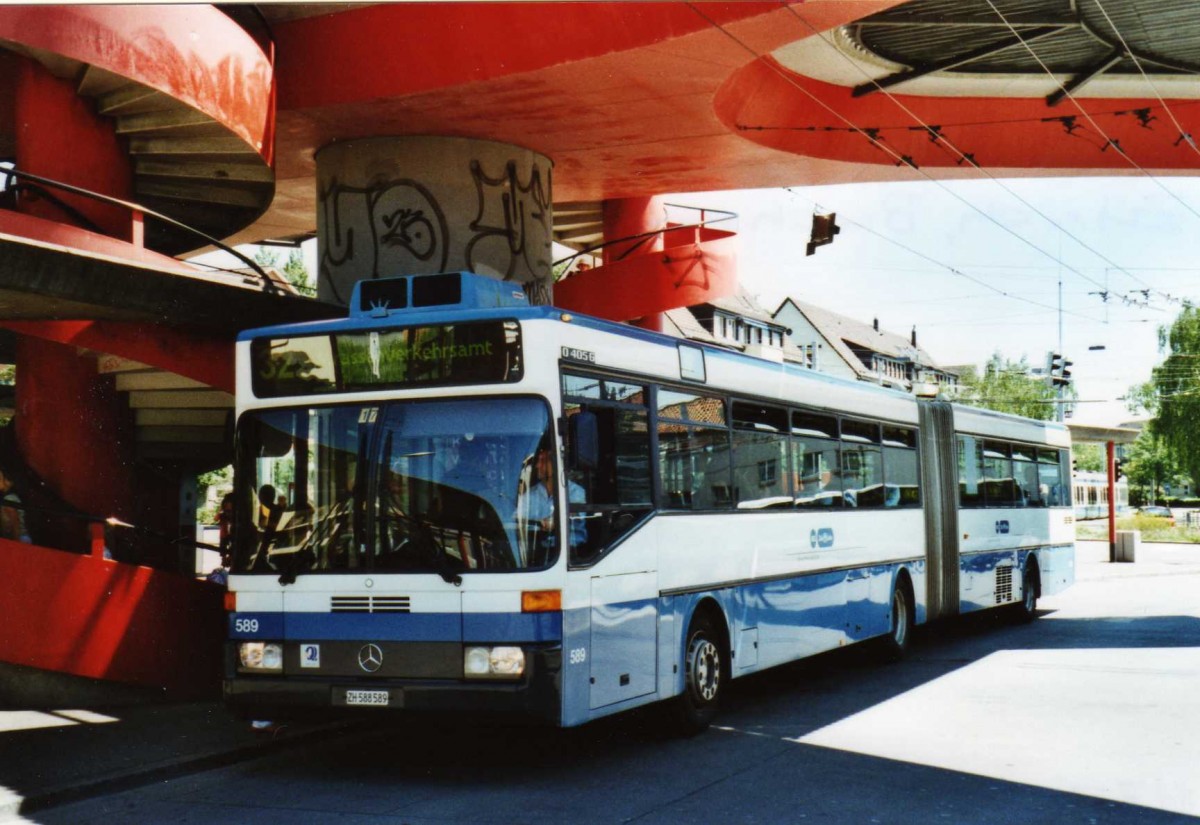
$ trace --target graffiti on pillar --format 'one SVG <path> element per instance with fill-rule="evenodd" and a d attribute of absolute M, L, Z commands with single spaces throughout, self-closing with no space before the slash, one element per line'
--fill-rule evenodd
<path fill-rule="evenodd" d="M 549 253 L 552 229 L 551 174 L 547 169 L 544 183 L 541 170 L 534 163 L 527 181 L 521 182 L 515 161 L 509 161 L 500 175 L 495 177 L 488 175 L 480 161 L 471 161 L 471 174 L 477 191 L 477 215 L 468 226 L 474 234 L 464 250 L 469 269 L 476 270 L 476 264 L 485 264 L 498 271 L 507 279 L 542 280 L 549 277 L 550 267 Z"/>
<path fill-rule="evenodd" d="M 446 219 L 437 201 L 423 185 L 410 179 L 393 180 L 366 187 L 345 186 L 335 178 L 317 194 L 324 227 L 320 269 L 321 276 L 332 289 L 336 298 L 344 302 L 337 284 L 364 279 L 445 271 L 449 253 Z"/>

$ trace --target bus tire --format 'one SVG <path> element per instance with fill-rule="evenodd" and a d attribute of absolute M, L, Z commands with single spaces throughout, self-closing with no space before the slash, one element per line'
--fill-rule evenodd
<path fill-rule="evenodd" d="M 913 601 L 906 577 L 899 577 L 893 591 L 889 613 L 890 623 L 889 631 L 881 640 L 882 657 L 886 661 L 893 662 L 901 660 L 907 652 L 910 646 L 915 617 Z"/>
<path fill-rule="evenodd" d="M 1039 581 L 1039 573 L 1037 562 L 1031 558 L 1026 564 L 1022 579 L 1022 600 L 1013 607 L 1015 619 L 1021 623 L 1028 623 L 1037 618 L 1037 605 Z"/>
<path fill-rule="evenodd" d="M 694 618 L 689 628 L 683 661 L 684 683 L 683 693 L 675 700 L 674 716 L 675 726 L 679 733 L 688 736 L 699 734 L 708 728 L 716 714 L 726 673 L 725 653 L 722 639 L 710 617 L 702 614 Z"/>

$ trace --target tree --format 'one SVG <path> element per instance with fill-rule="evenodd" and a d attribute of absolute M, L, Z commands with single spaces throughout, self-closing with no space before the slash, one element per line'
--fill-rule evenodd
<path fill-rule="evenodd" d="M 231 465 L 197 475 L 197 500 L 200 504 L 197 516 L 202 523 L 214 523 L 219 506 L 219 500 L 210 507 L 207 503 L 207 492 L 210 487 L 225 488 L 232 488 L 233 476 L 233 469 Z"/>
<path fill-rule="evenodd" d="M 282 270 L 289 282 L 303 294 L 313 294 L 313 289 L 310 283 L 310 278 L 300 249 L 293 249 L 289 254 L 288 258 Z"/>
<path fill-rule="evenodd" d="M 1200 478 L 1200 404 L 1200 309 L 1186 304 L 1169 328 L 1163 326 L 1159 331 L 1159 349 L 1167 355 L 1162 364 L 1154 368 L 1150 383 L 1131 389 L 1130 396 L 1134 404 L 1143 407 L 1153 415 L 1147 428 L 1170 454 L 1176 467 L 1195 481 Z"/>
<path fill-rule="evenodd" d="M 1081 471 L 1100 472 L 1105 472 L 1106 450 L 1102 445 L 1094 443 L 1077 443 L 1072 446 L 1072 455 L 1077 469 Z"/>
<path fill-rule="evenodd" d="M 1122 468 L 1130 486 L 1143 490 L 1142 500 L 1153 503 L 1161 498 L 1163 484 L 1175 481 L 1180 472 L 1173 453 L 1162 439 L 1149 429 L 1145 429 L 1127 451 L 1122 461 Z"/>
<path fill-rule="evenodd" d="M 259 247 L 254 256 L 255 261 L 260 267 L 280 269 L 290 284 L 303 294 L 312 295 L 316 293 L 310 282 L 310 277 L 300 249 L 291 249 L 286 262 L 280 267 L 279 262 L 280 256 L 277 251 L 264 247 Z"/>
<path fill-rule="evenodd" d="M 1041 420 L 1051 420 L 1055 419 L 1057 392 L 1042 379 L 1030 375 L 1030 367 L 1024 355 L 1019 361 L 1007 360 L 998 351 L 989 359 L 981 376 L 971 369 L 962 375 L 958 400 L 966 404 Z"/>

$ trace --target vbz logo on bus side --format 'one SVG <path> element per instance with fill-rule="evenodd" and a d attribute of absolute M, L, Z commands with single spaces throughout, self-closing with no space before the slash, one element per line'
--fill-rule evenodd
<path fill-rule="evenodd" d="M 1010 525 L 1008 520 L 999 520 L 995 522 L 995 533 L 1001 535 L 1010 533 Z"/>
<path fill-rule="evenodd" d="M 832 547 L 834 543 L 834 531 L 830 528 L 813 528 L 810 533 L 810 544 L 813 549 L 820 548 L 824 549 Z"/>

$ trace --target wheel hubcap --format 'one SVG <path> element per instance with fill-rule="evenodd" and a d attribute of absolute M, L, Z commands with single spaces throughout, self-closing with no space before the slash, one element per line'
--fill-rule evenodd
<path fill-rule="evenodd" d="M 718 692 L 720 676 L 720 666 L 718 650 L 712 642 L 701 638 L 694 643 L 692 662 L 692 686 L 697 697 L 706 702 L 712 701 Z"/>

